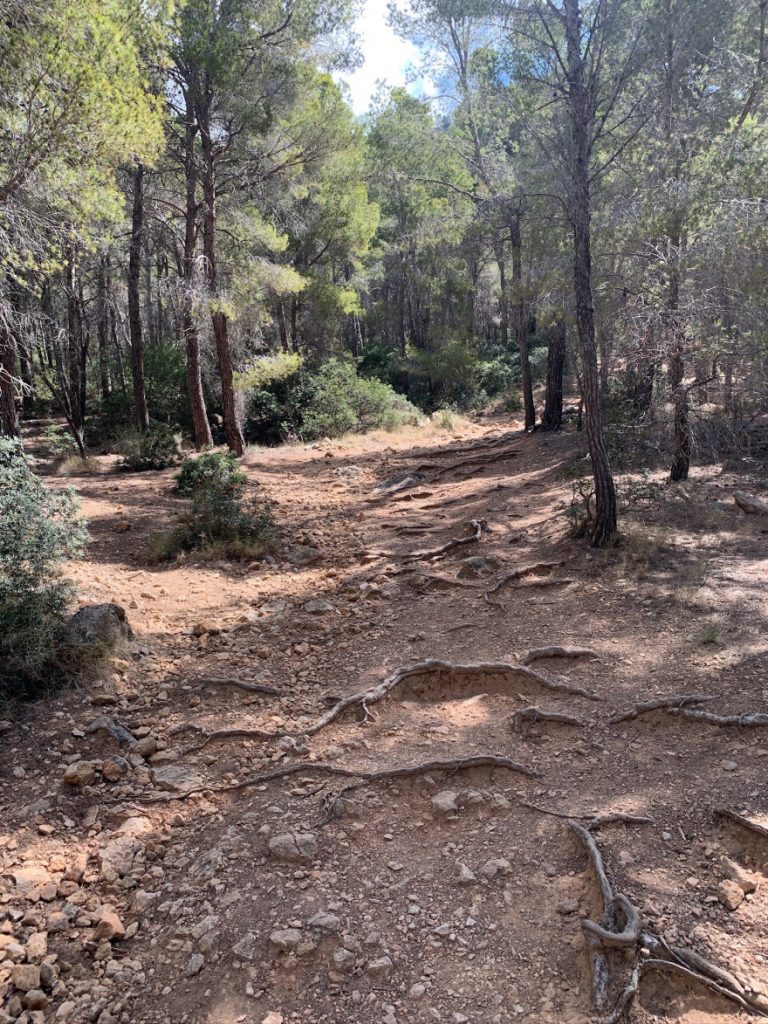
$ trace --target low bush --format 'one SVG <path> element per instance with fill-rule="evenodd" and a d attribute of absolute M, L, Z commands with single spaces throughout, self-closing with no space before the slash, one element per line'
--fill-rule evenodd
<path fill-rule="evenodd" d="M 84 525 L 78 514 L 77 500 L 71 491 L 49 491 L 28 467 L 19 442 L 0 438 L 0 692 L 7 700 L 25 697 L 57 673 L 56 657 L 57 645 L 62 636 L 71 589 L 69 582 L 60 575 L 63 561 L 78 554 L 87 540 Z"/>
<path fill-rule="evenodd" d="M 182 495 L 192 496 L 197 489 L 207 486 L 215 486 L 223 489 L 230 485 L 238 485 L 245 482 L 246 478 L 240 469 L 236 455 L 232 452 L 223 452 L 211 451 L 195 457 L 185 458 L 176 477 L 176 492 Z"/>
<path fill-rule="evenodd" d="M 194 459 L 186 459 L 177 477 L 177 491 L 191 498 L 191 509 L 182 518 L 178 526 L 155 537 L 151 545 L 150 560 L 156 562 L 168 561 L 185 551 L 194 551 L 206 556 L 236 559 L 250 559 L 263 554 L 270 544 L 274 523 L 270 506 L 265 499 L 246 495 L 247 476 L 239 470 L 236 458 L 230 453 L 211 452 Z"/>
<path fill-rule="evenodd" d="M 165 469 L 177 463 L 179 458 L 179 440 L 170 426 L 162 423 L 152 423 L 146 433 L 137 431 L 126 434 L 117 446 L 122 456 L 120 467 L 123 471 L 133 472 Z"/>

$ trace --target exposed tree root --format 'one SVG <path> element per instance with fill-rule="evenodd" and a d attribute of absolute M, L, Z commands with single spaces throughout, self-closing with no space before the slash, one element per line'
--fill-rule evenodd
<path fill-rule="evenodd" d="M 506 458 L 513 458 L 520 454 L 518 450 L 497 446 L 501 449 L 488 452 L 483 452 L 479 454 L 455 461 L 446 465 L 432 462 L 419 464 L 415 469 L 414 473 L 429 472 L 433 481 L 442 476 L 449 473 L 471 468 L 475 469 Z"/>
<path fill-rule="evenodd" d="M 523 664 L 529 664 L 537 660 L 548 658 L 578 658 L 585 657 L 599 660 L 599 655 L 593 649 L 578 647 L 566 647 L 554 645 L 529 650 L 523 659 Z"/>
<path fill-rule="evenodd" d="M 535 707 L 528 707 L 516 711 L 510 719 L 510 724 L 515 731 L 523 731 L 526 724 L 536 722 L 551 722 L 580 727 L 585 725 L 584 721 L 563 713 L 546 711 Z"/>
<path fill-rule="evenodd" d="M 144 803 L 161 803 L 186 799 L 195 795 L 234 792 L 296 774 L 318 772 L 327 775 L 355 780 L 341 790 L 336 797 L 370 784 L 402 778 L 413 777 L 434 772 L 449 772 L 477 768 L 501 768 L 532 778 L 540 777 L 536 771 L 501 755 L 475 755 L 464 758 L 429 761 L 412 766 L 393 768 L 370 773 L 323 762 L 294 762 L 231 784 L 213 787 L 209 786 L 195 788 L 181 793 L 156 794 L 139 800 Z"/>
<path fill-rule="evenodd" d="M 236 728 L 220 730 L 209 732 L 202 726 L 189 724 L 178 728 L 173 732 L 190 731 L 202 733 L 203 740 L 200 744 L 185 751 L 185 754 L 197 753 L 207 747 L 210 743 L 232 739 L 252 739 L 264 741 L 270 741 L 281 738 L 281 733 L 251 728 Z"/>
<path fill-rule="evenodd" d="M 617 1024 L 624 1020 L 638 992 L 642 976 L 650 970 L 664 970 L 680 974 L 716 992 L 754 1015 L 768 1016 L 768 1001 L 753 988 L 746 988 L 730 972 L 708 961 L 694 951 L 668 944 L 664 938 L 643 930 L 640 915 L 629 899 L 623 894 L 615 891 L 607 875 L 599 849 L 589 829 L 572 820 L 568 824 L 584 845 L 597 880 L 603 903 L 602 922 L 583 920 L 581 924 L 590 958 L 593 982 L 593 1002 L 599 1012 L 605 1012 L 612 985 L 612 976 L 606 952 L 613 949 L 635 950 L 635 961 L 628 982 L 615 1002 L 605 1024 Z M 625 921 L 623 927 L 618 932 L 617 909 Z M 649 958 L 639 959 L 641 951 Z"/>
<path fill-rule="evenodd" d="M 562 566 L 565 562 L 561 560 L 556 562 L 540 562 L 520 567 L 504 575 L 491 587 L 483 594 L 486 602 L 502 609 L 506 608 L 501 602 L 492 600 L 493 595 L 497 593 L 512 582 L 518 581 L 527 576 L 545 574 L 550 572 L 555 568 Z"/>
<path fill-rule="evenodd" d="M 719 808 L 714 812 L 719 816 L 725 818 L 738 824 L 763 838 L 768 839 L 768 828 L 758 823 L 739 813 L 727 808 Z"/>
<path fill-rule="evenodd" d="M 554 680 L 525 666 L 507 663 L 484 663 L 462 664 L 438 660 L 428 660 L 409 667 L 400 667 L 381 683 L 364 691 L 352 694 L 340 700 L 302 733 L 306 735 L 315 735 L 350 708 L 359 707 L 366 711 L 369 706 L 385 699 L 394 690 L 408 680 L 423 675 L 444 673 L 450 676 L 462 674 L 472 676 L 491 674 L 528 679 L 549 690 L 571 694 L 595 701 L 602 699 L 591 690 Z"/>
<path fill-rule="evenodd" d="M 433 574 L 417 572 L 411 576 L 404 579 L 404 582 L 421 593 L 425 593 L 431 590 L 440 590 L 457 588 L 462 589 L 478 590 L 480 588 L 476 584 L 468 583 L 464 581 Z"/>
<path fill-rule="evenodd" d="M 468 537 L 460 538 L 453 538 L 444 544 L 435 548 L 418 551 L 414 552 L 407 556 L 409 560 L 420 560 L 436 558 L 456 548 L 477 542 L 481 539 L 483 531 L 487 525 L 486 520 L 472 520 L 470 524 L 473 531 Z"/>
<path fill-rule="evenodd" d="M 616 724 L 634 719 L 644 714 L 657 710 L 678 709 L 693 704 L 699 704 L 716 699 L 720 695 L 700 694 L 689 694 L 685 695 L 672 695 L 668 697 L 662 697 L 638 704 L 624 712 L 609 719 L 609 724 Z"/>
<path fill-rule="evenodd" d="M 589 821 L 586 827 L 588 831 L 592 832 L 599 828 L 609 824 L 619 823 L 630 824 L 653 824 L 656 820 L 650 816 L 635 815 L 623 812 L 608 812 L 608 813 L 594 817 Z"/>
<path fill-rule="evenodd" d="M 279 696 L 282 692 L 271 686 L 263 684 L 252 683 L 235 678 L 223 677 L 207 677 L 195 680 L 198 685 L 197 689 L 203 689 L 207 687 L 230 687 L 239 689 L 244 691 Z"/>
<path fill-rule="evenodd" d="M 768 727 L 768 714 L 755 712 L 738 715 L 720 715 L 702 710 L 692 709 L 668 708 L 667 713 L 686 718 L 696 720 L 723 727 Z"/>

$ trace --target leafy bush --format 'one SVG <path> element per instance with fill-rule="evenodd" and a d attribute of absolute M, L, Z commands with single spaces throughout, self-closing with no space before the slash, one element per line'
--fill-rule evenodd
<path fill-rule="evenodd" d="M 314 374 L 303 368 L 293 369 L 297 365 L 286 359 L 281 362 L 281 373 L 273 373 L 267 381 L 261 371 L 254 376 L 254 371 L 247 371 L 238 377 L 239 386 L 247 391 L 247 411 L 246 436 L 249 440 L 273 445 L 293 437 L 309 441 L 324 437 L 336 437 L 348 432 L 363 432 L 376 429 L 392 430 L 405 425 L 417 424 L 420 420 L 420 413 L 408 400 L 381 381 L 358 376 L 355 363 L 332 359 Z M 250 388 L 255 379 L 257 386 Z"/>
<path fill-rule="evenodd" d="M 316 387 L 303 416 L 301 435 L 307 440 L 323 437 L 336 437 L 349 432 L 365 432 L 376 429 L 393 430 L 406 425 L 417 425 L 420 420 L 420 413 L 410 402 L 382 381 L 358 377 L 354 364 L 333 359 L 325 364 L 316 376 Z"/>
<path fill-rule="evenodd" d="M 242 559 L 258 557 L 268 547 L 274 525 L 270 506 L 265 500 L 246 496 L 247 476 L 239 470 L 234 455 L 213 452 L 185 461 L 177 477 L 177 490 L 192 497 L 192 506 L 178 527 L 155 538 L 151 554 L 152 561 L 168 561 L 183 551 L 196 551 L 217 557 Z"/>
<path fill-rule="evenodd" d="M 135 431 L 124 436 L 119 445 L 122 456 L 120 468 L 126 471 L 134 472 L 146 470 L 159 470 L 167 468 L 177 462 L 179 457 L 179 444 L 173 430 L 166 424 L 153 422 L 145 433 Z"/>
<path fill-rule="evenodd" d="M 84 526 L 78 515 L 77 503 L 72 491 L 48 491 L 40 479 L 29 470 L 19 442 L 0 438 L 0 690 L 10 697 L 21 697 L 32 691 L 52 670 L 57 644 L 62 634 L 71 584 L 60 576 L 60 566 L 65 559 L 78 554 L 87 538 Z"/>
<path fill-rule="evenodd" d="M 240 471 L 236 455 L 232 452 L 207 452 L 197 457 L 184 459 L 179 472 L 176 476 L 176 493 L 191 497 L 197 489 L 207 486 L 216 486 L 224 489 L 228 484 L 235 485 L 245 482 L 246 476 Z"/>
<path fill-rule="evenodd" d="M 150 418 L 191 433 L 193 425 L 189 397 L 185 352 L 179 347 L 169 343 L 146 345 L 144 352 L 146 395 Z"/>
<path fill-rule="evenodd" d="M 46 430 L 44 436 L 45 444 L 49 450 L 53 459 L 60 460 L 66 459 L 78 455 L 79 451 L 75 440 L 70 431 L 57 424 L 52 424 Z"/>

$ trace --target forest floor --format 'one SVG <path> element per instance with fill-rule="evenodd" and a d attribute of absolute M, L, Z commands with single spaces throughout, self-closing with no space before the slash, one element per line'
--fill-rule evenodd
<path fill-rule="evenodd" d="M 461 437 L 415 432 L 248 453 L 247 474 L 273 501 L 279 532 L 272 557 L 247 565 L 186 559 L 165 567 L 147 564 L 150 541 L 185 505 L 172 491 L 172 472 L 75 477 L 93 540 L 83 560 L 69 567 L 83 605 L 112 600 L 125 607 L 136 637 L 91 683 L 29 705 L 0 740 L 0 1020 L 146 1024 L 508 1024 L 582 1024 L 597 1019 L 581 919 L 603 916 L 595 872 L 566 817 L 583 822 L 615 811 L 653 819 L 645 823 L 598 823 L 592 830 L 613 884 L 635 904 L 646 928 L 729 969 L 753 1004 L 768 1006 L 768 831 L 768 730 L 655 711 L 613 722 L 640 702 L 695 693 L 713 698 L 690 707 L 728 716 L 768 711 L 768 517 L 743 514 L 732 501 L 735 489 L 765 494 L 765 483 L 722 465 L 697 468 L 685 486 L 624 475 L 623 543 L 603 553 L 571 538 L 560 507 L 570 499 L 573 479 L 587 474 L 582 435 L 523 435 L 518 424 L 497 422 L 463 427 Z M 679 970 L 645 972 L 629 1020 L 701 1023 L 748 1017 L 745 1010 Z M 368 773 L 483 756 L 503 756 L 518 764 L 426 770 L 339 793 L 352 779 L 331 772 Z M 414 666 L 384 700 L 355 703 L 315 732 L 310 727 L 337 699 L 376 686 L 402 666 Z M 106 714 L 140 741 L 126 748 L 90 724 Z M 590 649 L 594 655 L 543 657 L 520 669 L 530 650 L 552 645 Z M 632 968 L 627 953 L 609 953 L 616 996 Z M 472 533 L 471 521 L 484 522 L 479 540 L 430 556 L 429 550 Z M 209 682 L 229 679 L 276 688 L 274 695 Z M 515 714 L 533 707 L 566 716 L 571 722 Z M 377 489 L 384 482 L 416 475 L 404 489 Z M 509 572 L 542 565 L 488 593 Z M 208 736 L 215 730 L 255 730 L 257 735 Z M 297 771 L 269 780 L 262 775 L 290 766 Z"/>

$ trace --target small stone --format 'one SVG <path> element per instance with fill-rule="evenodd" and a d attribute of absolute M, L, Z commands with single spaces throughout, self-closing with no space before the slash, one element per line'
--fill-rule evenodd
<path fill-rule="evenodd" d="M 458 812 L 458 794 L 454 791 L 446 790 L 440 792 L 433 796 L 431 801 L 433 814 L 437 816 L 444 816 Z"/>
<path fill-rule="evenodd" d="M 568 899 L 561 901 L 557 904 L 556 909 L 558 913 L 565 916 L 573 914 L 577 912 L 579 907 L 579 903 L 578 899 Z"/>
<path fill-rule="evenodd" d="M 366 973 L 374 977 L 386 977 L 391 971 L 393 967 L 393 962 L 389 956 L 382 956 L 369 962 L 366 969 Z"/>
<path fill-rule="evenodd" d="M 454 1024 L 468 1024 L 469 1018 L 464 1014 L 460 1012 L 453 1012 L 451 1019 Z"/>
<path fill-rule="evenodd" d="M 44 823 L 38 824 L 37 830 L 40 835 L 46 837 L 53 835 L 55 831 L 55 827 L 52 825 Z"/>
<path fill-rule="evenodd" d="M 757 888 L 757 883 L 753 876 L 749 873 L 736 862 L 726 856 L 722 856 L 720 861 L 722 869 L 727 878 L 736 883 L 742 890 L 746 894 L 755 892 Z"/>
<path fill-rule="evenodd" d="M 742 888 L 734 881 L 730 879 L 725 879 L 719 883 L 717 890 L 717 897 L 720 903 L 729 910 L 733 911 L 738 908 L 745 898 L 745 894 Z"/>
<path fill-rule="evenodd" d="M 275 930 L 270 935 L 270 943 L 277 949 L 281 951 L 289 952 L 296 949 L 302 938 L 302 933 L 299 929 L 293 928 Z"/>
<path fill-rule="evenodd" d="M 736 761 L 726 759 L 726 760 L 721 761 L 721 765 L 724 771 L 728 771 L 729 772 L 734 771 L 739 767 Z"/>
<path fill-rule="evenodd" d="M 335 606 L 329 602 L 323 599 L 314 599 L 305 603 L 303 607 L 306 612 L 313 615 L 322 615 L 329 614 L 335 611 Z"/>
<path fill-rule="evenodd" d="M 41 984 L 40 968 L 38 966 L 29 964 L 16 964 L 11 971 L 11 981 L 15 988 L 22 992 L 26 992 L 40 988 Z"/>
<path fill-rule="evenodd" d="M 131 748 L 131 753 L 139 755 L 147 759 L 157 752 L 158 748 L 158 744 L 155 737 L 149 735 L 137 741 Z"/>
<path fill-rule="evenodd" d="M 171 764 L 153 768 L 152 777 L 154 785 L 162 790 L 187 793 L 203 786 L 203 779 L 198 773 L 178 765 Z"/>
<path fill-rule="evenodd" d="M 269 842 L 269 851 L 273 859 L 283 862 L 293 862 L 312 861 L 317 851 L 317 843 L 316 836 L 311 833 L 285 833 L 273 837 Z"/>
<path fill-rule="evenodd" d="M 483 877 L 490 880 L 500 875 L 506 875 L 511 869 L 511 863 L 505 858 L 491 858 L 481 866 L 478 873 Z"/>
<path fill-rule="evenodd" d="M 67 931 L 69 927 L 69 920 L 63 912 L 51 912 L 46 919 L 46 927 L 49 933 L 55 934 Z"/>
<path fill-rule="evenodd" d="M 200 973 L 204 965 L 205 961 L 203 955 L 199 953 L 193 953 L 188 960 L 185 970 L 185 977 L 193 977 Z"/>
<path fill-rule="evenodd" d="M 475 874 L 471 870 L 468 866 L 460 862 L 458 866 L 459 871 L 458 882 L 461 885 L 470 885 L 477 881 Z"/>
<path fill-rule="evenodd" d="M 261 1024 L 284 1024 L 284 1019 L 283 1015 L 275 1011 L 270 1011 L 264 1019 L 263 1017 Z"/>
<path fill-rule="evenodd" d="M 83 786 L 92 785 L 96 780 L 96 773 L 94 763 L 86 761 L 79 761 L 68 766 L 64 774 L 64 782 L 69 785 L 76 786 Z"/>
<path fill-rule="evenodd" d="M 125 759 L 116 755 L 105 760 L 101 766 L 101 773 L 103 778 L 109 782 L 118 782 L 130 769 L 130 765 Z"/>
<path fill-rule="evenodd" d="M 125 937 L 125 927 L 115 912 L 108 912 L 103 914 L 94 931 L 94 938 L 98 941 L 119 941 Z"/>
<path fill-rule="evenodd" d="M 47 954 L 47 932 L 34 932 L 27 940 L 25 947 L 27 960 L 31 963 L 40 963 Z"/>
<path fill-rule="evenodd" d="M 338 932 L 341 924 L 339 917 L 330 913 L 324 911 L 320 911 L 311 918 L 308 923 L 310 927 L 331 933 Z"/>
<path fill-rule="evenodd" d="M 342 948 L 333 953 L 332 962 L 334 970 L 343 973 L 349 973 L 354 969 L 355 961 L 355 955 L 350 951 Z"/>
<path fill-rule="evenodd" d="M 412 985 L 408 992 L 408 998 L 412 1000 L 419 1000 L 424 997 L 426 990 L 426 985 L 417 982 L 416 984 Z"/>
<path fill-rule="evenodd" d="M 56 1009 L 56 1020 L 68 1020 L 76 1010 L 76 1003 L 72 1001 L 65 1001 Z"/>

